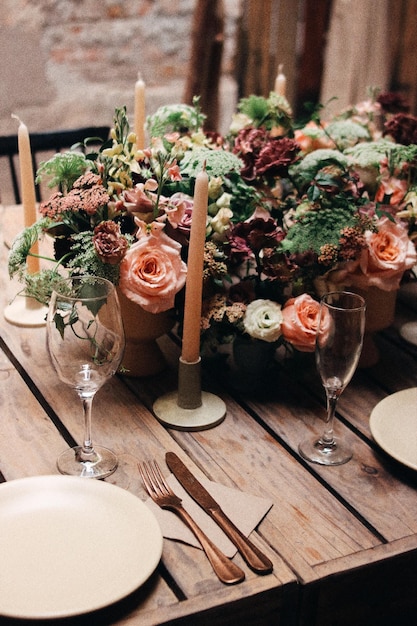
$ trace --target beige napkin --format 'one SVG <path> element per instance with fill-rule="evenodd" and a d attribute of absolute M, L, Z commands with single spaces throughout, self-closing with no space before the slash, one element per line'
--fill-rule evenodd
<path fill-rule="evenodd" d="M 248 536 L 268 512 L 273 503 L 263 498 L 247 494 L 237 490 L 215 483 L 206 479 L 200 479 L 201 483 L 218 503 L 224 512 L 235 524 L 244 535 Z M 236 548 L 220 528 L 187 493 L 176 479 L 174 475 L 170 474 L 167 481 L 174 493 L 180 497 L 183 505 L 211 540 L 230 558 L 236 553 Z M 181 541 L 195 547 L 202 548 L 189 529 L 174 513 L 162 509 L 149 498 L 146 503 L 155 515 L 159 523 L 164 537 L 170 539 Z"/>

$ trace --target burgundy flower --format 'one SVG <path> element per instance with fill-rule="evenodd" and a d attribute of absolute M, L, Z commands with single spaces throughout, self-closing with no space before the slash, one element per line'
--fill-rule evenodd
<path fill-rule="evenodd" d="M 274 219 L 270 217 L 266 219 L 263 217 L 254 217 L 246 221 L 236 224 L 232 231 L 232 236 L 240 238 L 244 240 L 252 251 L 257 252 L 266 247 L 273 247 L 283 239 L 285 235 L 281 228 L 278 227 Z"/>
<path fill-rule="evenodd" d="M 384 126 L 384 136 L 388 135 L 392 137 L 395 142 L 405 145 L 417 144 L 417 117 L 402 113 L 398 113 L 391 118 Z"/>
<path fill-rule="evenodd" d="M 297 268 L 297 266 L 283 253 L 277 253 L 275 249 L 267 248 L 263 250 L 263 267 L 262 265 L 263 272 L 268 278 L 284 282 L 290 282 Z"/>
<path fill-rule="evenodd" d="M 410 106 L 404 97 L 400 93 L 396 92 L 385 92 L 378 95 L 377 101 L 381 106 L 384 112 L 389 113 L 408 113 L 410 110 Z"/>
<path fill-rule="evenodd" d="M 256 158 L 269 139 L 269 134 L 263 129 L 248 128 L 240 130 L 235 140 L 233 151 L 236 155 L 238 155 L 244 164 L 243 168 L 241 170 L 241 175 L 244 180 L 249 181 L 255 180 L 257 174 L 255 164 Z"/>
<path fill-rule="evenodd" d="M 228 245 L 226 248 L 227 253 L 229 257 L 230 261 L 238 264 L 242 262 L 251 256 L 251 250 L 245 239 L 232 232 L 228 234 Z"/>
<path fill-rule="evenodd" d="M 93 243 L 97 254 L 102 262 L 112 265 L 117 265 L 124 257 L 127 251 L 128 245 L 127 240 L 121 234 L 118 224 L 110 220 L 101 222 L 94 230 Z"/>
<path fill-rule="evenodd" d="M 244 166 L 241 171 L 242 177 L 247 181 L 254 181 L 257 177 L 265 175 L 278 176 L 283 176 L 287 174 L 288 168 L 296 160 L 299 149 L 297 142 L 292 139 L 285 137 L 271 137 L 270 133 L 264 129 L 249 128 L 240 130 L 235 140 L 233 152 L 238 155 L 243 162 Z"/>
<path fill-rule="evenodd" d="M 277 138 L 269 140 L 267 144 L 262 148 L 255 162 L 255 168 L 258 175 L 284 176 L 287 174 L 289 166 L 296 161 L 299 150 L 298 144 L 292 139 L 284 137 L 285 138 Z"/>

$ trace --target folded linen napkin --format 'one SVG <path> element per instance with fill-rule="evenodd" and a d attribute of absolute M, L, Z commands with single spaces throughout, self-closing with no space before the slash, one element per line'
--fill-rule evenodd
<path fill-rule="evenodd" d="M 213 482 L 207 479 L 200 479 L 201 483 L 218 503 L 224 512 L 235 524 L 246 537 L 250 534 L 271 508 L 273 503 L 266 499 L 248 494 Z M 176 495 L 182 499 L 182 504 L 206 534 L 230 559 L 237 551 L 234 545 L 209 515 L 191 498 L 172 473 L 166 480 Z M 146 503 L 155 515 L 160 525 L 162 533 L 165 538 L 184 542 L 198 548 L 202 547 L 188 528 L 174 513 L 162 509 L 149 498 Z"/>

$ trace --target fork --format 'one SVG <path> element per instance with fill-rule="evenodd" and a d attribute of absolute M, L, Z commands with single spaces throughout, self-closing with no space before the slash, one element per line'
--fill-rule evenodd
<path fill-rule="evenodd" d="M 137 464 L 145 488 L 152 500 L 162 508 L 170 510 L 179 516 L 193 533 L 200 543 L 213 568 L 213 569 L 220 581 L 227 584 L 233 584 L 238 583 L 244 580 L 245 574 L 239 567 L 226 557 L 207 536 L 182 505 L 182 501 L 170 488 L 166 482 L 158 465 L 157 462 Z"/>

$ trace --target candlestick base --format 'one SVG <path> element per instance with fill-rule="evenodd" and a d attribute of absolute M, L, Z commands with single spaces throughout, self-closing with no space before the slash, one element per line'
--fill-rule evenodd
<path fill-rule="evenodd" d="M 4 309 L 4 317 L 6 321 L 16 326 L 23 327 L 43 327 L 46 323 L 47 308 L 32 298 L 26 297 L 18 297 Z"/>
<path fill-rule="evenodd" d="M 177 430 L 190 431 L 206 430 L 215 426 L 222 422 L 226 414 L 226 407 L 224 401 L 210 392 L 201 391 L 201 376 L 200 371 L 201 359 L 195 363 L 186 363 L 180 357 L 179 363 L 178 390 L 167 394 L 156 400 L 153 406 L 154 413 L 160 422 Z"/>

